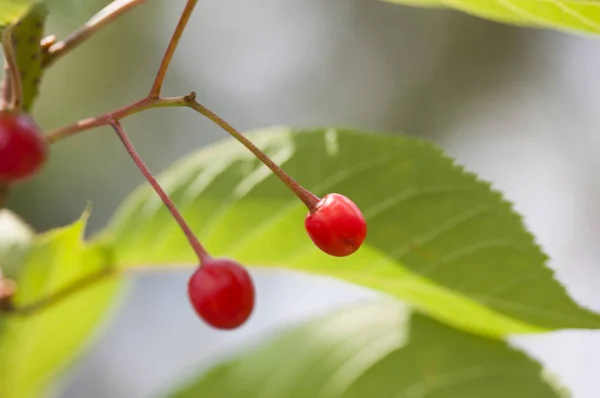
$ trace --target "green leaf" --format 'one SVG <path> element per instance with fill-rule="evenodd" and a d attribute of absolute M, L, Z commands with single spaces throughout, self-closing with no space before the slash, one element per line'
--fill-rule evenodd
<path fill-rule="evenodd" d="M 4 26 L 11 23 L 15 22 L 22 18 L 30 9 L 34 4 L 36 0 L 3 0 L 0 3 L 0 27 Z"/>
<path fill-rule="evenodd" d="M 44 71 L 43 64 L 43 51 L 40 44 L 44 34 L 44 28 L 48 12 L 45 3 L 36 3 L 14 28 L 12 33 L 15 40 L 14 51 L 22 82 L 22 108 L 26 111 L 31 111 L 33 104 L 39 93 L 39 88 Z"/>
<path fill-rule="evenodd" d="M 109 277 L 47 308 L 27 316 L 0 313 L 0 397 L 5 398 L 27 398 L 40 395 L 54 376 L 71 362 L 89 339 L 109 308 L 115 296 L 118 280 Z M 27 252 L 18 281 L 18 289 L 14 301 L 17 306 L 23 306 L 50 295 L 84 277 L 100 271 L 110 264 L 110 251 L 99 245 L 88 245 L 82 241 L 87 215 L 71 226 L 52 231 L 37 238 Z"/>
<path fill-rule="evenodd" d="M 274 176 L 237 142 L 229 140 L 199 151 L 173 166 L 159 178 L 200 238 L 212 254 L 231 256 L 248 265 L 283 267 L 330 276 L 375 289 L 408 301 L 430 315 L 456 326 L 495 336 L 570 328 L 600 328 L 600 316 L 579 307 L 553 277 L 553 272 L 544 265 L 546 258 L 509 204 L 487 184 L 461 168 L 430 143 L 415 138 L 334 129 L 305 131 L 276 128 L 252 134 L 251 139 L 301 183 L 318 195 L 334 192 L 345 194 L 359 205 L 368 221 L 369 233 L 365 246 L 347 258 L 333 258 L 315 249 L 302 224 L 307 209 Z M 114 246 L 117 263 L 124 268 L 152 264 L 195 263 L 195 257 L 183 235 L 155 193 L 145 184 L 125 202 L 109 227 L 106 236 Z"/>
<path fill-rule="evenodd" d="M 351 398 L 374 397 L 380 398 L 411 397 L 453 398 L 560 397 L 559 393 L 545 381 L 541 367 L 522 353 L 509 347 L 505 342 L 479 337 L 450 328 L 420 314 L 408 315 L 406 309 L 397 305 L 378 303 L 347 309 L 289 331 L 259 348 L 218 366 L 170 396 L 174 398 L 309 398 Z"/>
<path fill-rule="evenodd" d="M 523 26 L 550 28 L 564 31 L 596 34 L 600 33 L 600 1 L 596 0 L 383 0 L 389 2 L 407 5 L 432 7 L 436 6 L 453 8 L 475 16 L 495 21 Z"/>

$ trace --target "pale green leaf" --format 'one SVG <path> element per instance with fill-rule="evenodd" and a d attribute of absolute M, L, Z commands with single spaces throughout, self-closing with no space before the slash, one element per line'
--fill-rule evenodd
<path fill-rule="evenodd" d="M 331 276 L 378 290 L 408 301 L 425 312 L 454 325 L 497 336 L 566 328 L 600 328 L 600 316 L 579 307 L 553 277 L 553 272 L 544 265 L 546 258 L 509 205 L 485 183 L 465 171 L 429 142 L 398 135 L 371 134 L 336 129 L 303 131 L 275 128 L 250 135 L 254 141 L 301 183 L 319 195 L 338 191 L 355 200 L 368 219 L 369 233 L 365 246 L 354 255 L 344 258 L 333 258 L 315 249 L 302 224 L 307 209 L 274 176 L 237 142 L 229 140 L 202 150 L 173 165 L 160 179 L 200 239 L 213 254 L 231 256 L 248 265 L 283 267 Z M 154 264 L 185 263 L 195 265 L 195 257 L 182 233 L 155 193 L 145 184 L 126 201 L 108 229 L 107 237 L 115 247 L 116 260 L 122 268 Z"/>
<path fill-rule="evenodd" d="M 70 363 L 84 346 L 107 312 L 116 293 L 117 279 L 107 278 L 45 309 L 27 316 L 0 313 L 0 397 L 5 398 L 27 398 L 40 396 L 40 391 L 44 390 L 53 377 Z M 100 245 L 88 245 L 82 241 L 87 216 L 72 225 L 47 233 L 35 239 L 25 256 L 18 280 L 18 290 L 14 300 L 17 306 L 26 305 L 52 294 L 85 276 L 97 273 L 110 264 L 110 252 Z"/>
<path fill-rule="evenodd" d="M 174 398 L 344 398 L 419 398 L 482 398 L 530 397 L 547 398 L 561 396 L 544 379 L 542 367 L 522 353 L 511 348 L 504 342 L 476 336 L 456 330 L 416 313 L 409 316 L 405 308 L 393 304 L 379 303 L 347 309 L 286 332 L 261 347 L 218 366 L 170 396 Z"/>
<path fill-rule="evenodd" d="M 572 32 L 600 34 L 600 0 L 383 0 L 390 2 L 408 5 L 430 7 L 434 6 L 454 8 L 469 14 L 495 21 L 525 26 L 549 28 Z"/>
<path fill-rule="evenodd" d="M 41 41 L 44 35 L 44 29 L 46 20 L 48 13 L 45 3 L 36 3 L 14 28 L 12 33 L 16 43 L 14 47 L 15 55 L 22 82 L 22 108 L 26 111 L 30 111 L 39 93 L 39 87 L 43 77 L 44 67 L 44 52 L 41 47 Z"/>
<path fill-rule="evenodd" d="M 0 3 L 0 27 L 17 21 L 23 17 L 30 9 L 34 5 L 36 1 L 34 0 L 2 0 Z"/>

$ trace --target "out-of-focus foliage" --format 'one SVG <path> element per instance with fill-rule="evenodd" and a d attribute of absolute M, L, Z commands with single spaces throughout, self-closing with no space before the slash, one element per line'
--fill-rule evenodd
<path fill-rule="evenodd" d="M 390 2 L 408 5 L 430 7 L 449 7 L 480 17 L 500 22 L 526 26 L 549 28 L 575 32 L 600 34 L 600 1 L 594 0 L 383 0 Z"/>

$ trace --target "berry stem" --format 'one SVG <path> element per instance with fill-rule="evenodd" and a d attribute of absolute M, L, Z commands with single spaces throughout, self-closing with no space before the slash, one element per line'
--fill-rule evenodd
<path fill-rule="evenodd" d="M 201 104 L 194 100 L 187 102 L 188 106 L 209 119 L 232 136 L 242 144 L 249 150 L 264 164 L 306 205 L 310 212 L 314 211 L 320 198 L 305 188 L 296 181 L 239 131 L 232 126 L 222 118 Z"/>
<path fill-rule="evenodd" d="M 138 154 L 118 120 L 113 119 L 110 124 L 119 137 L 133 161 L 161 199 L 177 222 L 184 233 L 197 256 L 201 265 L 211 259 L 211 257 L 201 244 L 173 202 L 149 170 Z"/>
<path fill-rule="evenodd" d="M 70 284 L 56 291 L 29 303 L 17 306 L 12 300 L 13 296 L 16 291 L 16 285 L 13 280 L 5 279 L 0 279 L 0 314 L 20 316 L 30 316 L 55 305 L 70 297 L 75 294 L 80 292 L 112 276 L 133 276 L 141 274 L 148 274 L 156 272 L 168 272 L 175 269 L 179 271 L 187 270 L 198 265 L 194 263 L 184 266 L 181 264 L 170 266 L 168 270 L 150 266 L 137 266 L 130 268 L 119 268 L 112 266 L 107 266 L 99 270 L 82 277 Z"/>
<path fill-rule="evenodd" d="M 46 141 L 50 144 L 81 132 L 97 127 L 109 125 L 113 119 L 119 120 L 131 115 L 138 113 L 145 110 L 154 108 L 177 107 L 186 106 L 188 101 L 187 97 L 196 95 L 192 93 L 184 96 L 165 98 L 145 98 L 111 112 L 90 118 L 83 119 L 75 123 L 58 128 L 46 134 Z"/>
<path fill-rule="evenodd" d="M 10 82 L 10 99 L 9 108 L 15 110 L 20 109 L 22 98 L 22 83 L 16 58 L 13 45 L 12 33 L 13 25 L 6 25 L 4 29 L 2 40 L 2 45 L 7 65 L 7 75 Z"/>
<path fill-rule="evenodd" d="M 12 315 L 23 316 L 29 316 L 43 309 L 46 309 L 58 303 L 66 298 L 87 288 L 99 282 L 107 277 L 116 273 L 116 269 L 112 267 L 106 267 L 95 272 L 85 276 L 73 283 L 47 296 L 41 298 L 25 305 L 17 306 L 12 302 L 12 294 L 0 298 L 0 313 L 5 312 Z"/>
<path fill-rule="evenodd" d="M 162 89 L 162 85 L 171 61 L 178 44 L 193 11 L 197 3 L 197 0 L 187 0 L 185 7 L 183 11 L 163 57 L 157 73 L 154 82 L 148 95 L 148 98 L 158 98 Z"/>
<path fill-rule="evenodd" d="M 186 4 L 165 52 L 149 93 L 146 97 L 130 105 L 100 116 L 82 120 L 74 124 L 62 127 L 47 134 L 46 138 L 48 143 L 52 143 L 85 130 L 104 125 L 111 124 L 116 131 L 118 126 L 115 121 L 146 109 L 173 106 L 187 106 L 197 111 L 227 132 L 247 148 L 281 180 L 307 207 L 312 214 L 315 210 L 320 198 L 315 195 L 297 182 L 240 132 L 215 113 L 196 101 L 196 97 L 194 91 L 186 96 L 167 99 L 160 98 L 160 94 L 165 77 L 176 49 L 198 0 L 187 0 Z M 134 161 L 138 155 L 132 155 Z"/>
<path fill-rule="evenodd" d="M 43 64 L 44 67 L 48 67 L 61 57 L 74 49 L 91 37 L 101 29 L 119 17 L 134 8 L 145 3 L 147 0 L 115 0 L 96 14 L 87 22 L 64 39 L 60 41 L 52 43 L 47 49 Z"/>
<path fill-rule="evenodd" d="M 185 96 L 166 98 L 152 98 L 148 97 L 116 110 L 96 117 L 81 120 L 73 124 L 61 127 L 47 134 L 46 139 L 49 144 L 90 129 L 97 127 L 111 124 L 113 120 L 118 120 L 148 109 L 167 107 L 181 107 L 186 106 L 196 111 L 206 117 L 218 126 L 227 132 L 247 148 L 277 176 L 306 206 L 313 213 L 320 198 L 305 188 L 296 181 L 240 132 L 222 118 L 206 107 L 196 101 L 196 94 L 192 92 Z"/>

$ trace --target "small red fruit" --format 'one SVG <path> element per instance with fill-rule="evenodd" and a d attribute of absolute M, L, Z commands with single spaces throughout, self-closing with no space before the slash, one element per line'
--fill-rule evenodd
<path fill-rule="evenodd" d="M 339 194 L 333 193 L 327 195 L 320 200 L 313 211 L 308 214 L 305 219 L 305 227 L 310 237 L 317 247 L 326 253 L 333 256 L 342 257 L 347 256 L 358 250 L 366 238 L 367 230 L 366 222 L 359 208 L 348 198 Z"/>
<path fill-rule="evenodd" d="M 47 144 L 40 128 L 30 116 L 24 113 L 17 113 L 6 111 L 0 111 L 0 183 L 11 183 L 25 179 L 35 174 L 42 167 L 46 160 L 47 156 Z"/>
<path fill-rule="evenodd" d="M 233 260 L 224 258 L 207 260 L 193 273 L 188 282 L 188 294 L 193 307 L 198 315 L 207 323 L 217 329 L 234 329 L 245 323 L 253 312 L 255 299 L 255 291 L 253 281 L 245 267 Z"/>

